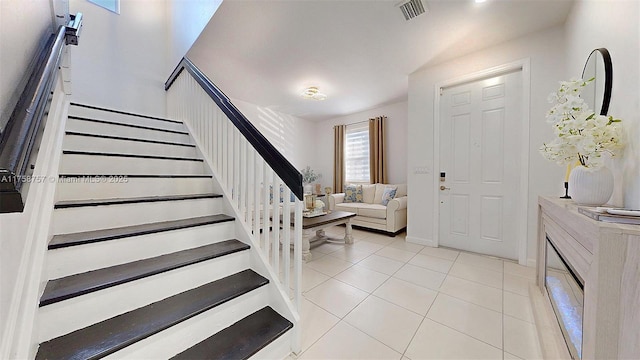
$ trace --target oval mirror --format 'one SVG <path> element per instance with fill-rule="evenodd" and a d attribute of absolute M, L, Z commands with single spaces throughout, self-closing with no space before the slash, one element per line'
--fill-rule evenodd
<path fill-rule="evenodd" d="M 592 51 L 587 60 L 582 75 L 583 80 L 595 79 L 584 88 L 581 96 L 590 108 L 602 115 L 607 115 L 611 96 L 612 82 L 612 64 L 610 54 L 606 48 L 600 48 Z"/>

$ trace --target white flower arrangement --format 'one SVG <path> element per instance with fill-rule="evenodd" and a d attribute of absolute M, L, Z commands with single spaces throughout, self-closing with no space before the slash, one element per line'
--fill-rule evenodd
<path fill-rule="evenodd" d="M 549 102 L 554 104 L 546 116 L 547 122 L 552 123 L 556 137 L 553 141 L 544 144 L 539 150 L 544 157 L 561 165 L 572 164 L 578 161 L 586 168 L 595 170 L 603 166 L 604 162 L 603 153 L 612 156 L 619 154 L 624 147 L 622 123 L 620 119 L 615 119 L 611 116 L 597 115 L 580 96 L 585 86 L 594 80 L 593 78 L 588 80 L 576 79 L 560 82 L 561 86 L 558 91 L 550 94 L 548 98 Z"/>
<path fill-rule="evenodd" d="M 314 172 L 310 167 L 311 166 L 306 166 L 306 168 L 300 171 L 303 177 L 303 184 L 310 184 L 315 181 L 321 178 L 322 176 L 321 174 L 317 173 Z"/>

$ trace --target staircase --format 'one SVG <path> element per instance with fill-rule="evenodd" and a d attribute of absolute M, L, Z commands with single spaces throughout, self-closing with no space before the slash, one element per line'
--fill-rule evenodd
<path fill-rule="evenodd" d="M 281 307 L 274 298 L 274 285 L 255 262 L 256 257 L 250 244 L 237 240 L 239 231 L 230 206 L 184 124 L 179 122 L 72 103 L 67 121 L 49 244 L 45 264 L 43 289 L 37 316 L 36 336 L 39 343 L 36 359 L 146 358 L 211 359 L 284 358 L 290 349 L 292 322 L 275 310 Z"/>

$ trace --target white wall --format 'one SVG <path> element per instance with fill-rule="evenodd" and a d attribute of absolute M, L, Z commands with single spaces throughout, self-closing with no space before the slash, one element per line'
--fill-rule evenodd
<path fill-rule="evenodd" d="M 610 202 L 615 205 L 633 208 L 640 208 L 640 133 L 640 2 L 631 0 L 590 1 L 582 0 L 575 4 L 566 24 L 566 76 L 580 75 L 589 54 L 593 49 L 604 47 L 609 50 L 613 65 L 613 86 L 609 114 L 622 119 L 629 136 L 629 143 L 623 159 L 608 163 L 614 171 L 616 182 L 614 194 Z"/>
<path fill-rule="evenodd" d="M 546 140 L 552 136 L 552 130 L 545 120 L 545 114 L 549 107 L 546 96 L 555 89 L 558 81 L 565 77 L 563 52 L 565 47 L 563 27 L 558 27 L 537 33 L 450 61 L 422 69 L 409 76 L 408 168 L 423 167 L 427 168 L 428 174 L 408 173 L 408 182 L 411 199 L 408 205 L 408 240 L 431 245 L 436 239 L 433 226 L 434 204 L 438 199 L 434 198 L 434 175 L 440 171 L 433 168 L 434 108 L 434 93 L 436 84 L 445 81 L 526 58 L 530 58 L 531 82 L 530 124 L 529 133 L 530 149 L 529 154 L 528 235 L 527 258 L 531 263 L 535 257 L 535 242 L 537 230 L 537 195 L 558 195 L 562 194 L 563 169 L 545 160 L 538 152 L 538 147 Z"/>
<path fill-rule="evenodd" d="M 167 13 L 169 25 L 169 41 L 167 71 L 167 77 L 184 56 L 196 40 L 222 2 L 222 0 L 168 0 L 168 5 Z"/>
<path fill-rule="evenodd" d="M 78 47 L 73 47 L 71 61 L 73 84 L 73 92 L 72 101 L 158 116 L 164 116 L 166 112 L 164 84 L 168 76 L 166 56 L 168 52 L 168 23 L 166 13 L 167 5 L 165 1 L 143 0 L 124 0 L 120 2 L 120 15 L 108 11 L 85 0 L 70 0 L 70 13 L 82 12 L 84 16 L 83 28 Z"/>
<path fill-rule="evenodd" d="M 48 35 L 53 33 L 51 4 L 49 0 L 0 0 L 0 132 L 4 127 L 12 111 L 25 84 L 25 71 Z"/>
<path fill-rule="evenodd" d="M 316 123 L 315 128 L 316 153 L 312 168 L 323 175 L 320 181 L 323 186 L 333 186 L 333 155 L 334 139 L 333 126 L 342 124 L 346 125 L 366 121 L 371 118 L 383 115 L 387 116 L 387 151 L 388 161 L 387 165 L 388 175 L 388 183 L 407 183 L 407 155 L 408 103 L 405 101 L 357 113 Z"/>
<path fill-rule="evenodd" d="M 294 116 L 275 111 L 233 98 L 231 101 L 264 136 L 299 170 L 309 165 L 312 165 L 314 155 L 317 150 L 315 139 L 316 137 L 314 123 Z"/>

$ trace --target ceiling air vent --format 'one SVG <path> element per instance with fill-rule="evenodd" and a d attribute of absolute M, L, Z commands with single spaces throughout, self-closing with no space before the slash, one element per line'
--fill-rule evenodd
<path fill-rule="evenodd" d="M 406 1 L 403 1 L 398 5 L 404 16 L 407 21 L 412 19 L 426 12 L 426 6 L 424 6 L 421 0 L 410 0 Z"/>

